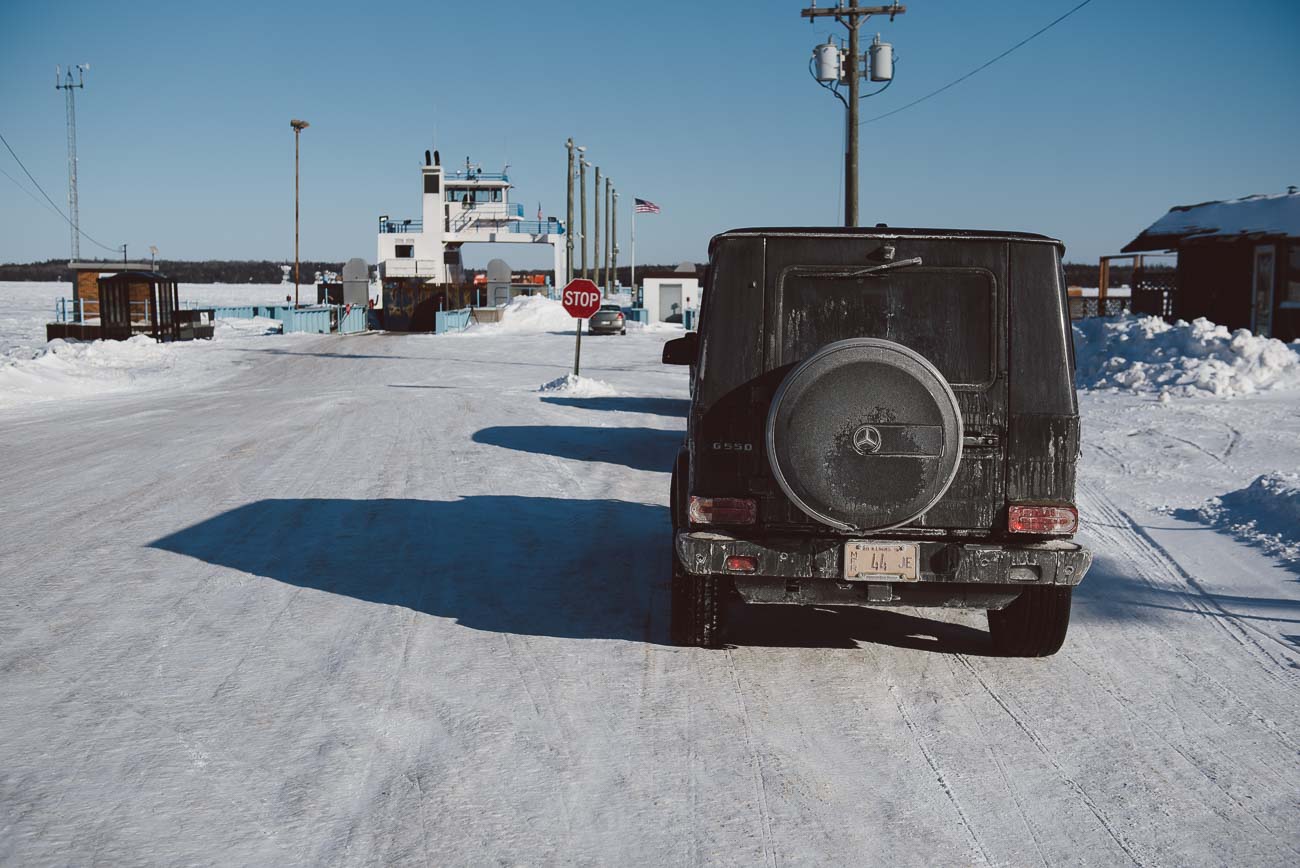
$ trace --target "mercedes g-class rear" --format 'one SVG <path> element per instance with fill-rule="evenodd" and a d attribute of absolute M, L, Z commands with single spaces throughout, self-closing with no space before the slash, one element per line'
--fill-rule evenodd
<path fill-rule="evenodd" d="M 880 229 L 740 229 L 713 238 L 699 330 L 665 345 L 664 362 L 692 365 L 692 401 L 687 438 L 673 478 L 673 632 L 679 643 L 712 646 L 722 641 L 723 599 L 733 592 L 747 603 L 945 606 L 987 609 L 993 642 L 1004 654 L 1038 656 L 1056 652 L 1068 628 L 1071 593 L 1090 565 L 1090 554 L 1069 540 L 1078 526 L 1074 497 L 1079 428 L 1060 242 L 1022 233 Z"/>

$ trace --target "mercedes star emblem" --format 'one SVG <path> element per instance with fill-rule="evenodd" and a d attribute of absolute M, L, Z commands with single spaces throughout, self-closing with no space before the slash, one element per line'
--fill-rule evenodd
<path fill-rule="evenodd" d="M 862 425 L 853 433 L 853 448 L 859 455 L 875 454 L 881 449 L 882 443 L 881 433 L 877 428 L 871 425 Z"/>

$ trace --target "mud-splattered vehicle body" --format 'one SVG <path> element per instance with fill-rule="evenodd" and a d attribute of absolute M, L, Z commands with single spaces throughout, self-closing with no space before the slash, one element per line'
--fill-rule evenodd
<path fill-rule="evenodd" d="M 721 643 L 725 597 L 770 604 L 964 607 L 986 609 L 995 645 L 1006 654 L 1036 656 L 1055 653 L 1067 632 L 1072 589 L 1090 566 L 1091 555 L 1070 540 L 1078 525 L 1074 501 L 1079 425 L 1060 242 L 1024 233 L 883 228 L 869 229 L 743 229 L 714 237 L 698 331 L 665 345 L 664 362 L 692 365 L 688 436 L 673 473 L 673 633 L 679 643 L 709 646 Z"/>

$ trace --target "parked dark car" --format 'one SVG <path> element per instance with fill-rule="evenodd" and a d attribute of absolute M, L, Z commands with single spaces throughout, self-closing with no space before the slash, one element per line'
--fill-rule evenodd
<path fill-rule="evenodd" d="M 1035 234 L 962 230 L 796 228 L 733 230 L 712 239 L 699 330 L 665 344 L 663 362 L 693 366 L 687 436 L 672 476 L 672 633 L 679 644 L 717 647 L 723 640 L 724 600 L 733 595 L 750 604 L 955 607 L 987 610 L 993 646 L 1008 656 L 1045 656 L 1059 650 L 1068 629 L 1072 592 L 1091 564 L 1091 553 L 1071 541 L 1079 520 L 1074 502 L 1079 426 L 1060 242 Z"/>
<path fill-rule="evenodd" d="M 626 334 L 626 324 L 625 317 L 620 306 L 616 304 L 604 304 L 588 321 L 588 329 L 591 334 Z"/>

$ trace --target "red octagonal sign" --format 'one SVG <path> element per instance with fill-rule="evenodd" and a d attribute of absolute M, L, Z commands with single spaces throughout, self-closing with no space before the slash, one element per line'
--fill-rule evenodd
<path fill-rule="evenodd" d="M 571 316 L 581 319 L 589 318 L 599 309 L 601 301 L 601 292 L 593 281 L 586 279 L 578 278 L 569 282 L 562 291 L 562 302 L 565 309 Z"/>

